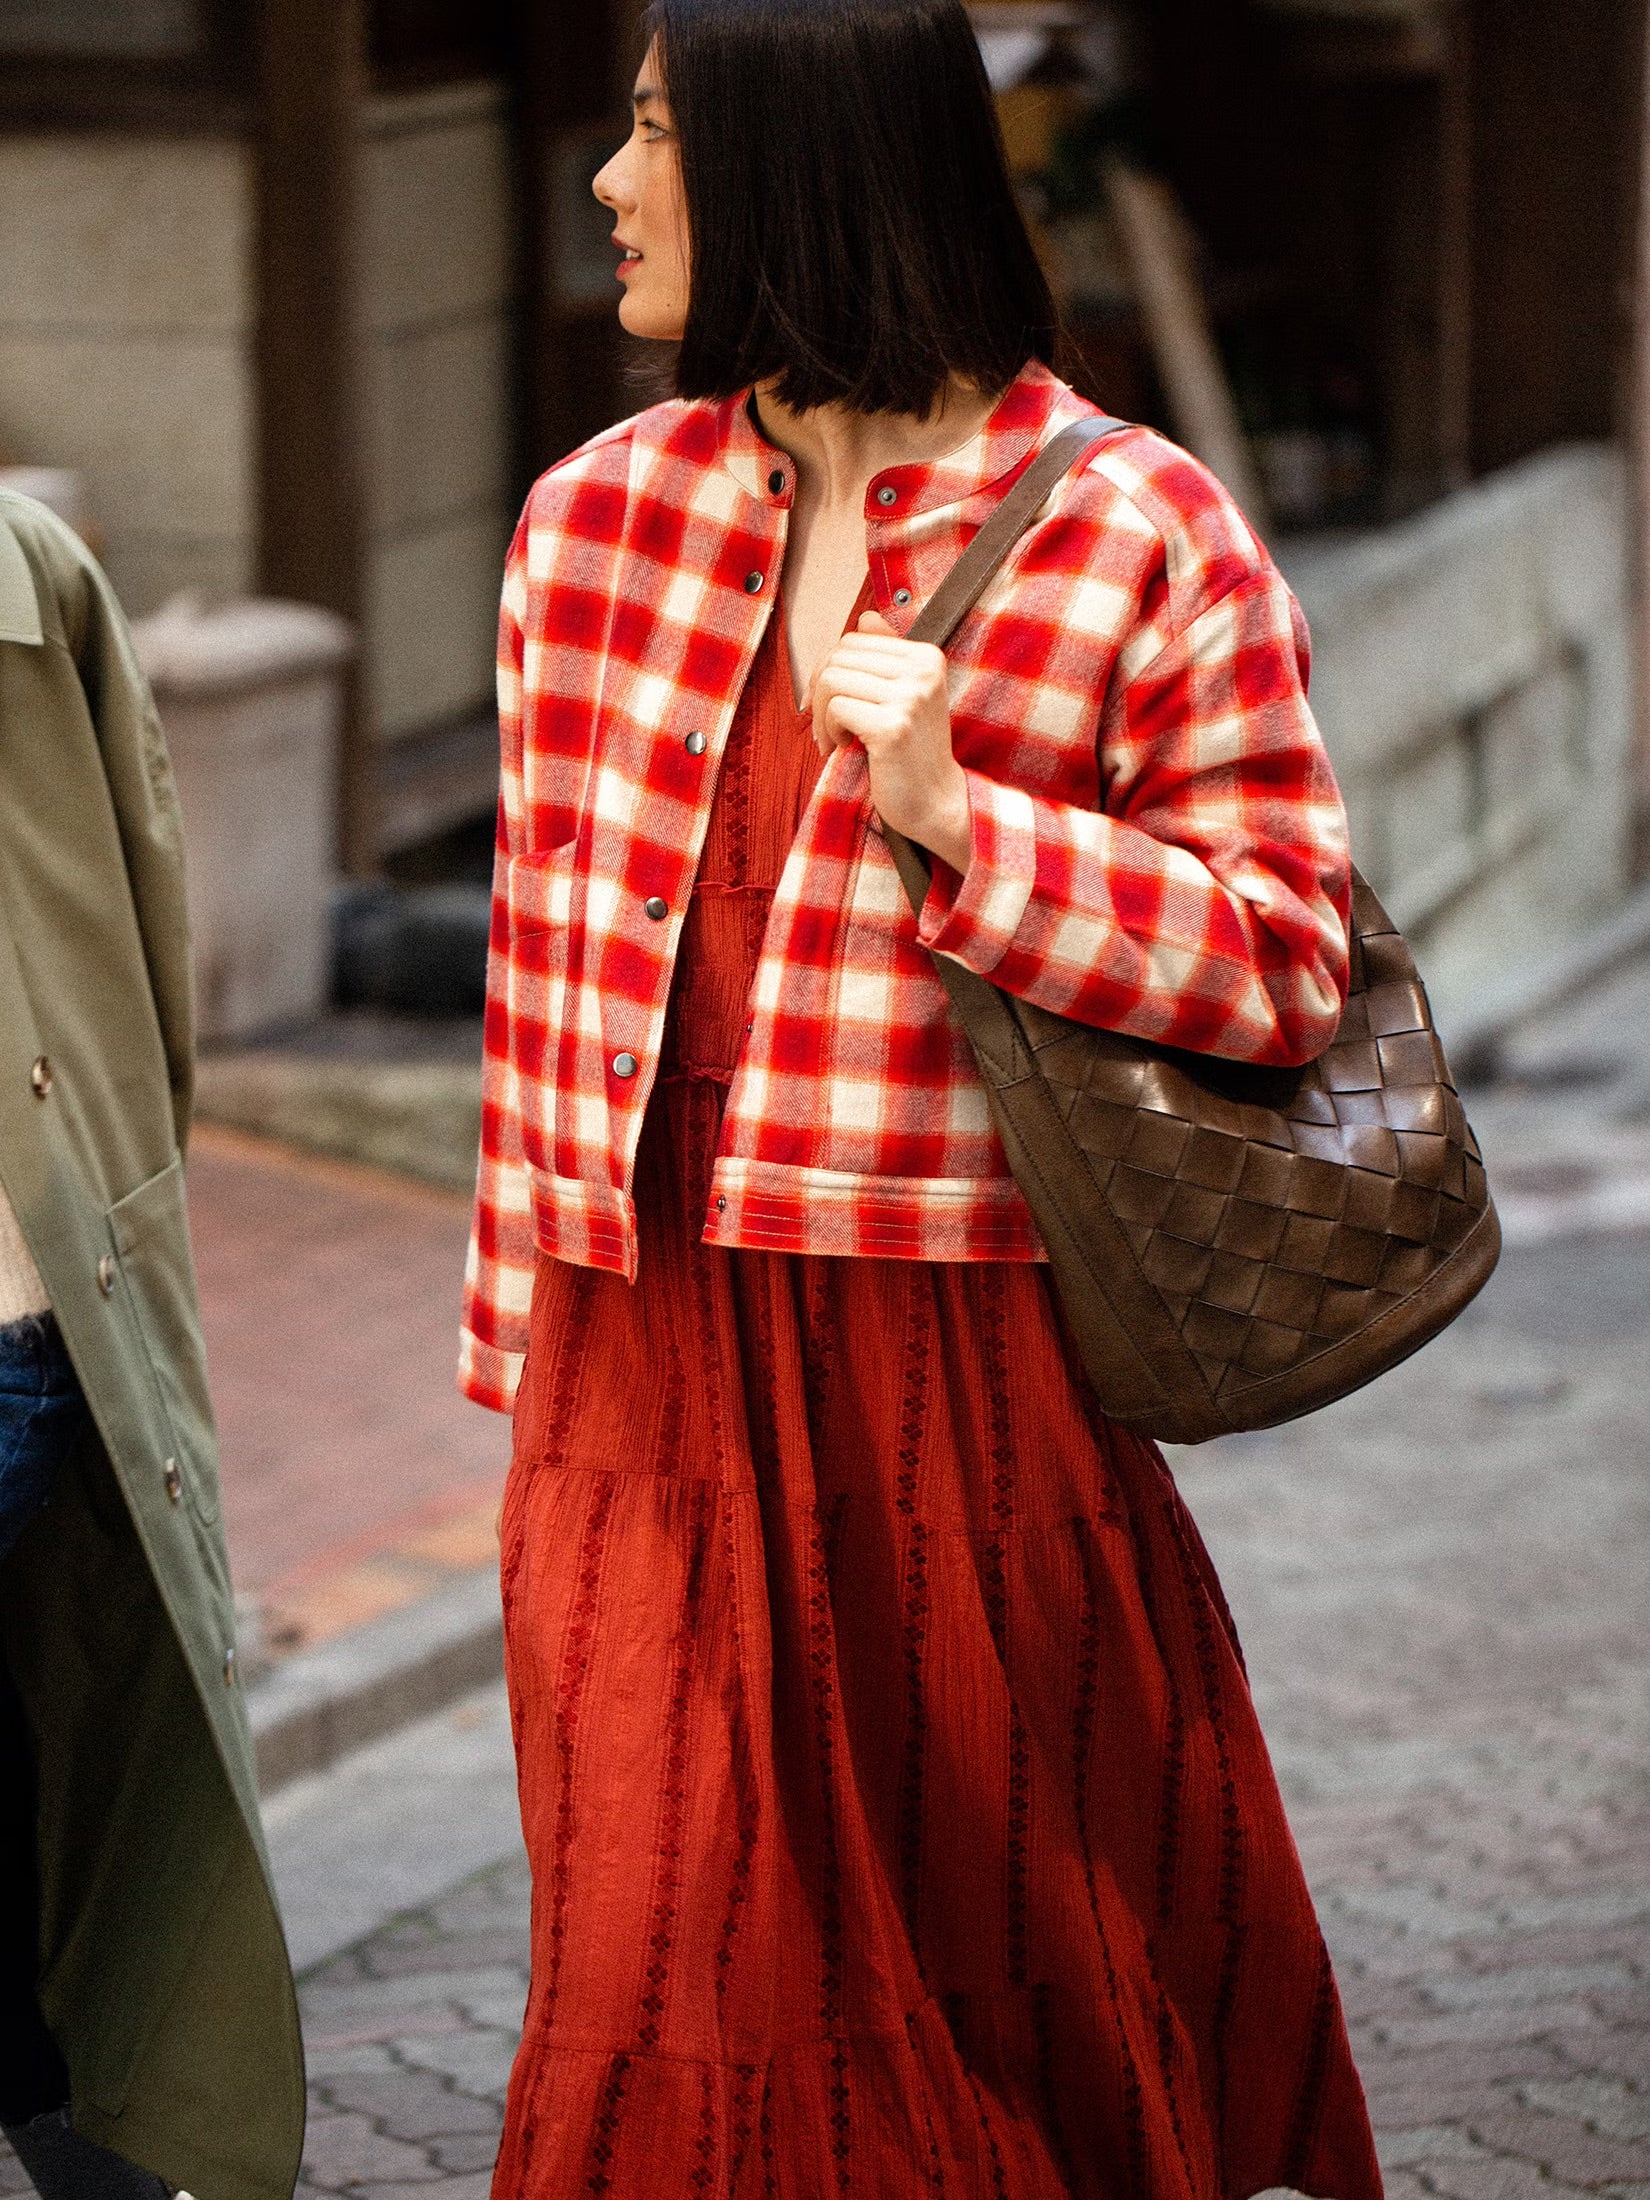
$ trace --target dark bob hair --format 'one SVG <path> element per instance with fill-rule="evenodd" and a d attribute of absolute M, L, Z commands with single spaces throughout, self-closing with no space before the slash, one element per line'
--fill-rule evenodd
<path fill-rule="evenodd" d="M 680 147 L 691 252 L 690 302 L 674 375 L 679 396 L 720 399 L 771 378 L 782 403 L 801 412 L 832 402 L 861 413 L 929 413 L 953 371 L 990 394 L 1005 388 L 1033 355 L 1052 365 L 1058 336 L 1056 309 L 1014 195 L 982 59 L 961 0 L 652 0 L 642 27 L 660 42 L 662 74 Z"/>

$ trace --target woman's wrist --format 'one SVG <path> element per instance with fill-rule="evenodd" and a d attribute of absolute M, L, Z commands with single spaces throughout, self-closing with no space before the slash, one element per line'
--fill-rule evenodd
<path fill-rule="evenodd" d="M 970 802 L 967 776 L 961 765 L 954 765 L 942 788 L 912 823 L 899 825 L 904 834 L 959 874 L 966 873 L 971 860 L 972 836 Z"/>

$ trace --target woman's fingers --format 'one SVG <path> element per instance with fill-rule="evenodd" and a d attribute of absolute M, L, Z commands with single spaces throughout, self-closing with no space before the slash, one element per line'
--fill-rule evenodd
<path fill-rule="evenodd" d="M 897 707 L 895 687 L 885 678 L 858 668 L 828 662 L 817 674 L 811 691 L 815 739 L 826 756 L 847 737 L 831 735 L 830 712 L 832 704 L 842 699 L 879 706 L 891 712 Z"/>
<path fill-rule="evenodd" d="M 821 674 L 818 686 L 820 694 L 841 694 L 853 696 L 861 700 L 890 703 L 898 696 L 899 684 L 872 670 L 855 665 L 839 664 L 828 668 Z"/>
<path fill-rule="evenodd" d="M 875 768 L 898 753 L 907 772 L 915 768 L 919 754 L 950 747 L 944 656 L 928 645 L 912 644 L 895 635 L 876 614 L 865 614 L 857 631 L 845 634 L 816 673 L 811 695 L 815 741 L 825 755 L 855 739 L 866 743 Z"/>
<path fill-rule="evenodd" d="M 930 683 L 924 667 L 892 659 L 883 659 L 851 652 L 845 648 L 835 653 L 820 668 L 816 678 L 816 686 L 850 679 L 863 682 L 873 682 L 889 695 L 904 694 L 916 699 L 938 691 L 939 683 Z"/>
<path fill-rule="evenodd" d="M 846 635 L 837 643 L 829 660 L 848 660 L 906 668 L 915 673 L 930 674 L 940 671 L 944 665 L 942 655 L 928 646 L 875 636 Z"/>
<path fill-rule="evenodd" d="M 838 694 L 830 699 L 823 710 L 823 726 L 828 742 L 828 750 L 848 745 L 853 740 L 874 739 L 890 731 L 890 714 L 885 706 L 859 698 Z"/>

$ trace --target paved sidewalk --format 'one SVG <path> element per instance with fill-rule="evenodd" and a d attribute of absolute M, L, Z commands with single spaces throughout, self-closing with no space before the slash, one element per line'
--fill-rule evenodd
<path fill-rule="evenodd" d="M 310 2071 L 311 2117 L 299 2200 L 321 2193 L 370 2193 L 374 2200 L 399 2200 L 415 2186 L 438 2200 L 485 2200 L 501 2125 L 503 2101 L 525 2002 L 529 1887 L 525 1862 L 512 1862 L 485 1873 L 430 1908 L 387 1928 L 363 1946 L 311 1975 L 302 1993 Z"/>
<path fill-rule="evenodd" d="M 1319 1420 L 1180 1462 L 1179 1473 L 1234 1598 L 1268 1732 L 1337 1963 L 1394 2199 L 1517 2200 L 1579 2191 L 1650 2200 L 1650 1399 L 1643 1376 L 1650 1321 L 1650 1241 L 1640 1236 L 1512 1253 L 1480 1304 L 1424 1357 Z"/>
<path fill-rule="evenodd" d="M 1650 1398 L 1643 1377 L 1650 1296 L 1650 1239 L 1635 1237 L 1514 1252 L 1479 1306 L 1420 1360 L 1312 1423 L 1176 1457 L 1176 1470 L 1214 1549 L 1244 1633 L 1259 1699 L 1336 1959 L 1387 2167 L 1390 2200 L 1556 2200 L 1577 2193 L 1650 2200 L 1650 1730 L 1645 1651 L 1650 1597 Z M 510 1862 L 313 1973 L 304 1984 L 314 2103 L 305 2192 L 482 2200 L 525 1986 L 526 1869 Z"/>
<path fill-rule="evenodd" d="M 508 1424 L 462 1399 L 453 1384 L 469 1205 L 467 1197 L 203 1124 L 191 1142 L 189 1192 L 209 1361 L 222 1438 L 224 1512 L 237 1593 L 261 1620 L 262 1652 L 277 1655 L 326 1639 L 412 1602 L 462 1572 L 496 1562 L 493 1521 L 508 1454 Z"/>

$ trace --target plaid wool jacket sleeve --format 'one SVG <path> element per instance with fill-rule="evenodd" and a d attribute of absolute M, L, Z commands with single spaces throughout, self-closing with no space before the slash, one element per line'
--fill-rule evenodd
<path fill-rule="evenodd" d="M 1053 800 L 977 770 L 969 772 L 972 858 L 964 876 L 937 863 L 919 937 L 1018 996 L 1079 1021 L 1190 1050 L 1278 1066 L 1312 1060 L 1332 1038 L 1346 995 L 1350 865 L 1344 809 L 1305 696 L 1310 653 L 1304 620 L 1289 590 L 1223 494 L 1196 494 L 1195 483 L 1180 486 L 1180 519 L 1140 575 L 1132 624 L 1101 722 L 1102 809 Z"/>
<path fill-rule="evenodd" d="M 508 997 L 497 978 L 508 965 L 510 941 L 505 885 L 512 856 L 521 852 L 524 834 L 523 728 L 527 518 L 524 514 L 507 560 L 499 618 L 497 682 L 501 766 L 484 1035 L 482 1121 L 474 1217 L 466 1264 L 458 1382 L 467 1395 L 499 1411 L 508 1411 L 520 1376 L 522 1338 L 530 1306 L 535 1253 L 529 1177 L 523 1145 L 523 1110 L 518 1071 L 508 1039 Z"/>

